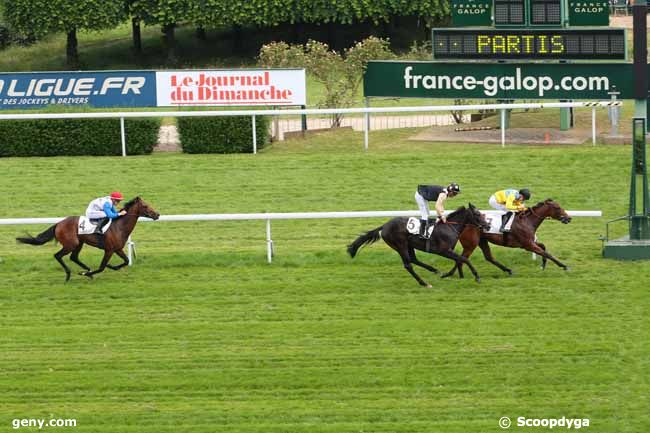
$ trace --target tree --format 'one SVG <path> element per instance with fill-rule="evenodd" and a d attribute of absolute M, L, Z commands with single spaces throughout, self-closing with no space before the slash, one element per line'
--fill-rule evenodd
<path fill-rule="evenodd" d="M 142 54 L 141 22 L 141 18 L 138 14 L 133 12 L 133 4 L 135 0 L 125 0 L 125 4 L 124 4 L 127 15 L 130 16 L 131 20 L 133 51 L 136 55 Z"/>
<path fill-rule="evenodd" d="M 261 66 L 278 68 L 295 67 L 304 67 L 313 78 L 325 87 L 325 97 L 319 101 L 316 106 L 328 108 L 340 108 L 352 106 L 363 78 L 363 73 L 369 60 L 386 60 L 394 57 L 389 48 L 389 44 L 387 40 L 374 37 L 369 37 L 348 49 L 342 54 L 330 50 L 327 44 L 311 40 L 304 45 L 290 45 L 284 42 L 274 42 L 263 46 L 259 55 L 259 62 Z M 337 127 L 341 125 L 342 115 L 337 114 L 332 116 L 332 127 Z"/>
<path fill-rule="evenodd" d="M 164 42 L 167 53 L 167 62 L 172 65 L 177 63 L 175 29 L 178 23 L 185 22 L 196 22 L 201 8 L 201 0 L 132 0 L 130 7 L 131 16 L 138 17 L 148 25 L 160 25 L 163 33 Z"/>
<path fill-rule="evenodd" d="M 62 32 L 67 33 L 66 60 L 69 69 L 78 69 L 79 65 L 77 30 L 100 30 L 114 27 L 126 18 L 123 0 L 6 0 L 3 3 L 5 19 L 16 29 L 22 33 L 41 37 L 51 33 Z"/>

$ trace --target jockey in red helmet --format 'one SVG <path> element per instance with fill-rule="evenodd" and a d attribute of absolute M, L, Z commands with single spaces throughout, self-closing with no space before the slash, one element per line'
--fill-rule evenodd
<path fill-rule="evenodd" d="M 86 210 L 86 216 L 91 222 L 97 226 L 96 231 L 97 233 L 102 234 L 101 228 L 111 219 L 117 218 L 126 214 L 126 210 L 117 211 L 115 207 L 117 205 L 124 199 L 122 193 L 115 191 L 108 196 L 98 198 L 91 201 Z"/>

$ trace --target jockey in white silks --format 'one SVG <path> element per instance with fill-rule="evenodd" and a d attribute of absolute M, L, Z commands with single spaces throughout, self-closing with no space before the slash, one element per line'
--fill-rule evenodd
<path fill-rule="evenodd" d="M 102 227 L 111 219 L 117 218 L 126 214 L 126 210 L 117 211 L 115 207 L 121 201 L 124 199 L 123 195 L 119 192 L 112 192 L 109 196 L 97 198 L 90 202 L 86 211 L 86 216 L 91 222 L 97 226 L 96 231 L 97 233 L 101 234 Z"/>

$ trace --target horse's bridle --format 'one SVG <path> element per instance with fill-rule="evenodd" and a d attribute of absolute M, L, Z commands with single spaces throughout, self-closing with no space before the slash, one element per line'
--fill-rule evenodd
<path fill-rule="evenodd" d="M 546 217 L 541 216 L 536 213 L 533 207 L 529 208 L 529 209 L 533 215 L 537 217 L 538 218 L 542 219 L 546 219 L 550 218 L 550 216 Z"/>

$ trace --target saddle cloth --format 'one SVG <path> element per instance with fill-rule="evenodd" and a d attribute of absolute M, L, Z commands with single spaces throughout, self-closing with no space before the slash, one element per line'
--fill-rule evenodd
<path fill-rule="evenodd" d="M 507 212 L 503 211 L 499 211 L 496 210 L 492 211 L 488 211 L 482 212 L 484 216 L 486 221 L 490 224 L 490 228 L 488 231 L 484 231 L 485 233 L 496 234 L 501 234 L 500 230 L 502 223 L 502 216 Z"/>
<path fill-rule="evenodd" d="M 406 227 L 408 232 L 415 235 L 419 235 L 421 222 L 419 218 L 410 217 L 407 222 Z M 427 235 L 430 237 L 435 227 L 434 221 L 430 221 L 430 224 L 427 231 L 428 231 Z"/>
<path fill-rule="evenodd" d="M 93 234 L 96 229 L 96 224 L 93 224 L 88 218 L 84 216 L 80 216 L 78 223 L 78 234 L 82 235 Z M 102 228 L 102 233 L 106 233 L 112 222 L 112 220 L 108 220 L 110 221 Z"/>

